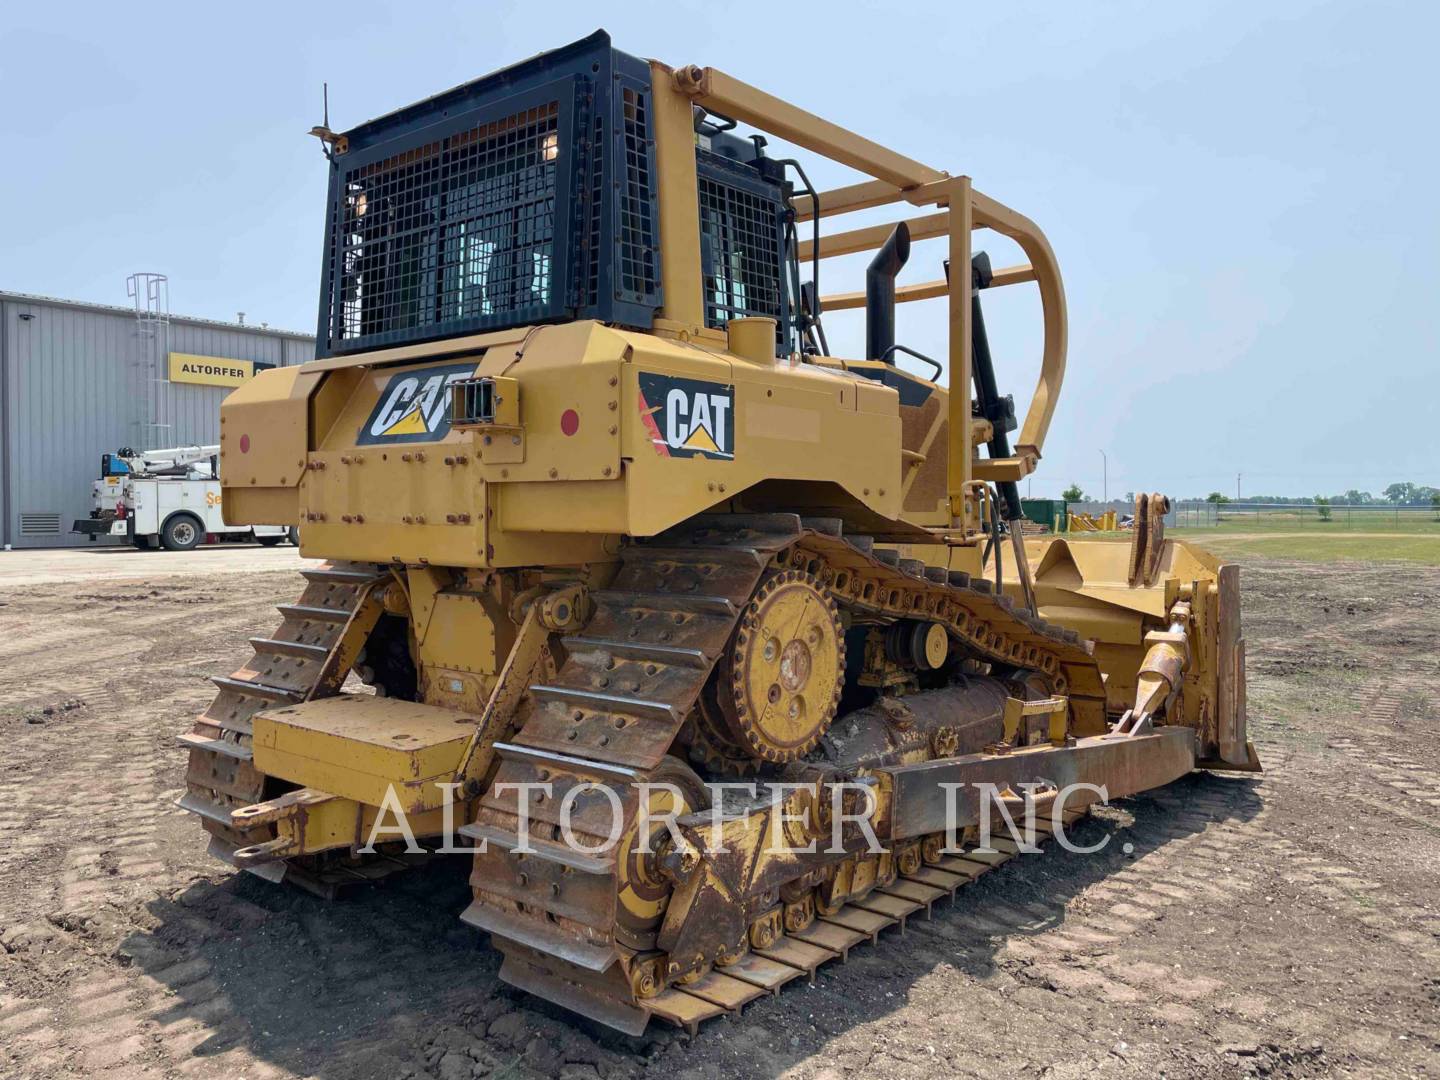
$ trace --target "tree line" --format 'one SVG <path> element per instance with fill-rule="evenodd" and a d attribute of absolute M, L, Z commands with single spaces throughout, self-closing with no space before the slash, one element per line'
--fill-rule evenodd
<path fill-rule="evenodd" d="M 1248 496 L 1238 501 L 1244 504 L 1266 504 L 1329 507 L 1336 506 L 1428 506 L 1440 512 L 1440 488 L 1406 482 L 1390 484 L 1378 496 L 1370 492 L 1353 489 L 1335 495 L 1293 496 L 1260 494 Z M 1202 501 L 1223 505 L 1237 501 L 1219 491 L 1213 491 L 1203 497 L 1193 497 L 1184 501 Z M 1061 498 L 1068 502 L 1085 502 L 1086 496 L 1080 485 L 1073 483 L 1061 493 Z M 1134 503 L 1134 493 L 1127 491 L 1125 500 Z"/>
<path fill-rule="evenodd" d="M 1440 489 L 1430 486 L 1401 482 L 1390 484 L 1378 495 L 1356 489 L 1328 496 L 1319 495 L 1303 497 L 1257 494 L 1244 497 L 1243 502 L 1286 505 L 1381 506 L 1426 506 L 1440 508 Z M 1236 501 L 1218 491 L 1212 491 L 1202 500 L 1221 505 Z"/>

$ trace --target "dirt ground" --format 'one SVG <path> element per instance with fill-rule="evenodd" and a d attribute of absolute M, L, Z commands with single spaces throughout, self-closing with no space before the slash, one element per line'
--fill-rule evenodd
<path fill-rule="evenodd" d="M 66 549 L 35 549 L 0 553 L 0 590 L 11 586 L 43 584 L 99 579 L 136 581 L 160 574 L 167 576 L 212 575 L 262 570 L 297 571 L 304 563 L 297 549 L 287 544 L 267 548 L 251 543 L 228 543 L 198 547 L 184 552 L 143 551 L 129 546 L 85 546 Z"/>
<path fill-rule="evenodd" d="M 215 572 L 160 576 L 171 556 L 140 555 L 127 580 L 115 555 L 92 576 L 81 558 L 40 576 L 0 564 L 0 1075 L 19 1077 L 438 1077 L 790 1077 L 992 1075 L 1047 1077 L 1440 1076 L 1440 712 L 1440 568 L 1263 562 L 1244 571 L 1252 732 L 1268 771 L 1262 779 L 1198 775 L 1096 813 L 1075 838 L 1109 846 L 1089 857 L 1048 848 L 983 877 L 935 915 L 823 969 L 813 988 L 797 984 L 689 1037 L 657 1023 L 639 1040 L 615 1036 L 497 983 L 498 955 L 456 916 L 467 900 L 466 864 L 450 860 L 331 905 L 208 860 L 196 821 L 176 809 L 184 758 L 173 737 L 211 697 L 207 676 L 228 673 L 246 654 L 244 638 L 273 628 L 273 605 L 299 593 L 292 553 L 214 559 Z"/>

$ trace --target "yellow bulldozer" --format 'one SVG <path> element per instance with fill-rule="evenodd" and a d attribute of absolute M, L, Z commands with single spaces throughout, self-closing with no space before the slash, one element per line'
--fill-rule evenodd
<path fill-rule="evenodd" d="M 182 806 L 199 817 L 215 855 L 241 869 L 323 892 L 385 877 L 433 849 L 473 851 L 473 902 L 456 916 L 489 933 L 507 982 L 628 1033 L 657 1017 L 690 1026 L 778 988 L 928 906 L 1022 844 L 978 836 L 991 814 L 1056 833 L 1094 802 L 1157 787 L 1196 769 L 1259 769 L 1247 738 L 1237 569 L 1164 534 L 1164 498 L 1140 497 L 1130 542 L 1024 535 L 1017 483 L 1037 467 L 1064 376 L 1067 308 L 1052 248 L 1032 221 L 954 176 L 868 140 L 714 69 L 635 59 L 600 32 L 341 133 L 318 127 L 330 174 L 316 360 L 262 373 L 228 397 L 221 412 L 225 520 L 299 526 L 306 586 L 181 740 L 190 753 Z M 1029 283 L 1038 289 L 1044 327 L 1040 376 L 1022 423 L 999 388 L 980 303 L 987 290 Z M 896 304 L 928 299 L 948 306 L 943 363 L 896 339 Z M 769 156 L 766 135 L 869 177 L 848 187 L 815 191 L 800 159 Z M 825 260 L 873 251 L 862 292 L 819 294 Z M 823 314 L 864 308 L 864 355 L 831 354 Z M 984 228 L 1015 240 L 1029 262 L 997 268 L 971 245 Z M 899 204 L 922 212 L 889 224 L 821 231 L 848 213 Z M 914 243 L 937 240 L 932 281 L 896 284 Z"/>

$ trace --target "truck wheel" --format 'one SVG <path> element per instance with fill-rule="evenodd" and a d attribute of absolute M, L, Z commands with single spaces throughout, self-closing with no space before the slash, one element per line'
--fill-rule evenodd
<path fill-rule="evenodd" d="M 176 514 L 167 520 L 162 530 L 161 541 L 165 549 L 171 551 L 189 550 L 197 546 L 204 537 L 204 532 L 198 520 L 187 514 Z"/>
<path fill-rule="evenodd" d="M 287 528 L 287 538 L 292 545 L 298 548 L 300 545 L 300 539 L 298 527 L 292 526 Z"/>

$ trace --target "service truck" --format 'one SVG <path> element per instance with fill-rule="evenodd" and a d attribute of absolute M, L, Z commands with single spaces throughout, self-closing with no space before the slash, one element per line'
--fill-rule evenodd
<path fill-rule="evenodd" d="M 92 542 L 103 536 L 121 538 L 143 549 L 187 550 L 202 543 L 253 538 L 267 547 L 287 540 L 298 545 L 297 529 L 274 525 L 228 525 L 221 516 L 221 487 L 218 473 L 219 446 L 189 446 L 138 452 L 127 447 L 101 456 L 101 476 L 92 483 L 92 509 L 89 517 L 75 521 L 71 531 L 88 535 Z"/>

